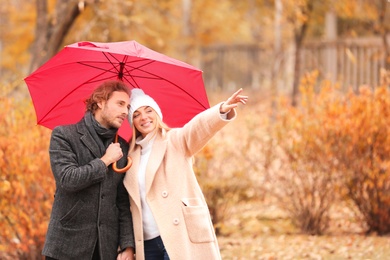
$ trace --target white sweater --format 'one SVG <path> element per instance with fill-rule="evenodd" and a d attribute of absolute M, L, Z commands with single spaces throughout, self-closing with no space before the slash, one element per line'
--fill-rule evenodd
<path fill-rule="evenodd" d="M 136 143 L 142 147 L 141 151 L 141 155 L 138 176 L 138 181 L 141 200 L 142 209 L 143 229 L 144 240 L 149 240 L 158 237 L 160 234 L 159 230 L 151 210 L 146 200 L 145 180 L 146 176 L 146 168 L 149 157 L 151 152 L 155 137 L 151 138 L 150 134 L 141 140 L 137 139 Z"/>

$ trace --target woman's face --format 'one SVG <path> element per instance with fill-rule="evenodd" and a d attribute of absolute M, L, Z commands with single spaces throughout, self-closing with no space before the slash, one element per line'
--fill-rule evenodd
<path fill-rule="evenodd" d="M 158 116 L 154 109 L 148 106 L 143 106 L 136 110 L 133 114 L 133 123 L 135 127 L 141 134 L 144 137 L 151 132 L 157 127 L 157 116 Z"/>

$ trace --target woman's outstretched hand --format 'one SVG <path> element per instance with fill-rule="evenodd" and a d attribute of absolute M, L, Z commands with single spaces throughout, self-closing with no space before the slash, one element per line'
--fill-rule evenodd
<path fill-rule="evenodd" d="M 224 114 L 225 113 L 229 112 L 232 109 L 236 108 L 238 105 L 238 103 L 241 103 L 245 105 L 248 99 L 248 96 L 244 96 L 239 94 L 244 90 L 241 88 L 234 93 L 221 105 L 220 109 L 220 113 Z"/>

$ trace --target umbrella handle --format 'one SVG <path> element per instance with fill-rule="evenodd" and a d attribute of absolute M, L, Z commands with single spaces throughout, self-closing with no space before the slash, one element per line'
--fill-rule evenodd
<path fill-rule="evenodd" d="M 113 170 L 118 173 L 124 173 L 130 168 L 132 164 L 132 160 L 131 157 L 128 156 L 127 159 L 128 157 L 128 162 L 126 166 L 124 168 L 120 169 L 117 168 L 117 162 L 114 162 L 112 166 Z M 115 139 L 115 143 L 118 142 L 118 134 L 116 134 Z"/>

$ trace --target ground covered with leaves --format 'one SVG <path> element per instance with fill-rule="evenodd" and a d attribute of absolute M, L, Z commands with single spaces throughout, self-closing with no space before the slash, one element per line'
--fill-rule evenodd
<path fill-rule="evenodd" d="M 226 260 L 262 259 L 266 260 L 287 259 L 330 259 L 334 260 L 351 259 L 390 259 L 390 236 L 365 235 L 360 226 L 352 217 L 345 217 L 350 213 L 348 210 L 338 209 L 333 215 L 332 226 L 329 230 L 328 234 L 321 236 L 314 236 L 302 234 L 295 229 L 281 211 L 271 205 L 265 205 L 263 201 L 262 203 L 247 203 L 238 207 L 230 212 L 230 217 L 224 229 L 225 234 L 218 236 L 222 258 Z"/>
<path fill-rule="evenodd" d="M 239 235 L 230 237 L 221 237 L 219 240 L 223 259 L 310 259 L 390 259 L 390 239 L 387 237 L 367 236 L 357 235 L 327 236 L 288 235 L 265 235 L 259 234 L 255 236 L 241 237 Z"/>

